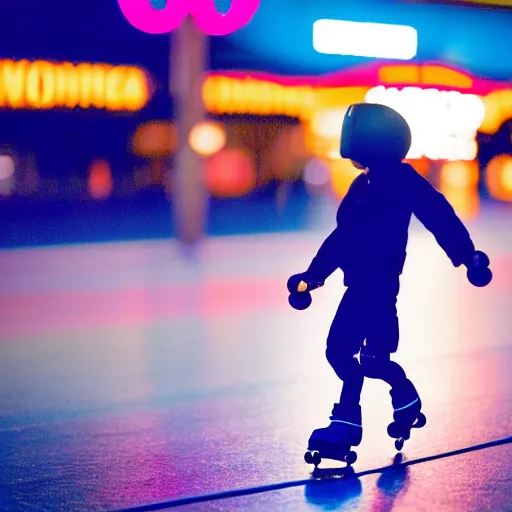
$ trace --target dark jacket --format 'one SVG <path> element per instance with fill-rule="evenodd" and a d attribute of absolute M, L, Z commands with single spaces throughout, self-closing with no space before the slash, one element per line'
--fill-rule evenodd
<path fill-rule="evenodd" d="M 383 168 L 378 168 L 362 174 L 355 179 L 339 207 L 337 214 L 337 227 L 323 243 L 307 271 L 308 278 L 322 282 L 340 267 L 344 273 L 347 286 L 359 276 L 384 279 L 397 277 L 402 273 L 405 260 L 411 214 L 415 215 L 434 236 L 439 244 L 456 267 L 471 260 L 475 249 L 468 232 L 444 196 L 408 164 L 401 163 Z"/>

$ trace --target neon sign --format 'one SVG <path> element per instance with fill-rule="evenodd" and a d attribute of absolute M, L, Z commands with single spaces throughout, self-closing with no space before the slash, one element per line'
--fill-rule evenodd
<path fill-rule="evenodd" d="M 214 0 L 166 0 L 165 8 L 159 9 L 154 8 L 150 0 L 118 0 L 121 10 L 128 21 L 136 28 L 146 33 L 157 34 L 167 33 L 176 29 L 184 20 L 188 14 L 192 16 L 199 29 L 204 33 L 215 36 L 221 36 L 229 34 L 238 30 L 247 24 L 253 18 L 259 7 L 261 0 L 233 0 L 229 11 L 225 14 L 219 13 L 216 8 Z"/>
<path fill-rule="evenodd" d="M 315 21 L 313 28 L 313 46 L 316 51 L 324 54 L 357 56 L 405 60 L 410 60 L 416 56 L 418 43 L 418 35 L 415 28 L 408 26 L 326 19 Z"/>
<path fill-rule="evenodd" d="M 476 133 L 485 119 L 485 108 L 481 98 L 472 94 L 465 94 L 455 91 L 441 91 L 437 89 L 423 89 L 416 87 L 406 87 L 401 89 L 378 86 L 369 90 L 365 99 L 367 103 L 375 103 L 387 105 L 402 114 L 410 125 L 412 133 L 412 145 L 407 158 L 414 159 L 425 157 L 431 160 L 473 160 L 477 153 Z"/>
<path fill-rule="evenodd" d="M 44 61 L 31 62 L 27 60 L 18 61 L 0 60 L 0 108 L 49 110 L 57 107 L 72 109 L 79 107 L 85 109 L 92 107 L 112 111 L 138 111 L 146 105 L 149 99 L 149 88 L 144 71 L 137 67 L 82 63 L 77 65 L 70 63 L 57 64 Z"/>

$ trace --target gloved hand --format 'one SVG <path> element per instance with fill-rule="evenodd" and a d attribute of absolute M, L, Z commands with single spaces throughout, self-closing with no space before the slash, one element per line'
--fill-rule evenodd
<path fill-rule="evenodd" d="M 489 258 L 483 251 L 475 251 L 471 260 L 466 264 L 467 268 L 467 277 L 471 284 L 477 287 L 486 287 L 491 281 L 493 276 L 492 272 L 489 268 L 490 262 Z"/>
<path fill-rule="evenodd" d="M 290 293 L 288 300 L 290 305 L 295 309 L 300 310 L 306 310 L 312 303 L 311 291 L 324 285 L 324 281 L 317 281 L 313 280 L 305 273 L 292 275 L 288 280 L 287 285 L 288 290 Z"/>

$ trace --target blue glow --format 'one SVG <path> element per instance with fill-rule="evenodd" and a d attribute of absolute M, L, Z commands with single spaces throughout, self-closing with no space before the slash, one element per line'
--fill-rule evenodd
<path fill-rule="evenodd" d="M 333 19 L 412 26 L 418 31 L 418 50 L 414 61 L 434 61 L 464 69 L 476 76 L 509 80 L 512 75 L 512 61 L 509 57 L 509 50 L 512 46 L 512 11 L 463 8 L 455 6 L 368 1 L 361 3 L 357 2 L 320 0 L 313 2 L 301 2 L 298 8 L 296 0 L 262 1 L 259 11 L 248 25 L 236 33 L 223 38 L 213 38 L 212 65 L 214 69 L 231 69 L 235 68 L 263 70 L 284 74 L 319 74 L 331 72 L 355 65 L 373 62 L 373 58 L 352 56 L 319 54 L 312 46 L 311 33 L 314 22 L 320 19 Z M 276 22 L 280 31 L 275 31 Z"/>

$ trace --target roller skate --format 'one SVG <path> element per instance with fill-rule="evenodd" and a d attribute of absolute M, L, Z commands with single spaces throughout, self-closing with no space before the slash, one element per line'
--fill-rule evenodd
<path fill-rule="evenodd" d="M 344 407 L 339 404 L 335 404 L 330 418 L 331 422 L 328 427 L 314 430 L 310 437 L 308 444 L 308 450 L 305 454 L 304 458 L 306 463 L 313 464 L 317 467 L 323 458 L 344 462 L 349 466 L 357 460 L 357 456 L 356 452 L 351 450 L 351 446 L 358 446 L 362 440 L 362 430 L 361 407 L 357 405 L 350 408 Z"/>
<path fill-rule="evenodd" d="M 405 441 L 409 439 L 412 428 L 422 428 L 426 423 L 426 417 L 421 411 L 422 404 L 417 392 L 411 381 L 407 380 L 400 388 L 392 389 L 390 392 L 394 409 L 393 419 L 395 420 L 388 426 L 387 431 L 390 437 L 395 439 L 395 446 L 398 451 L 402 450 Z"/>

